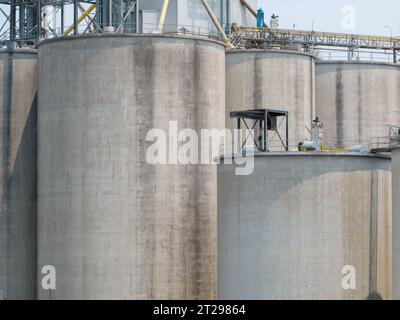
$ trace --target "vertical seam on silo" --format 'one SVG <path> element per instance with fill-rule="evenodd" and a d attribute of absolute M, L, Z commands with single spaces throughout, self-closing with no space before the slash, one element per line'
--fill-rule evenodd
<path fill-rule="evenodd" d="M 193 216 L 194 228 L 193 232 L 194 234 L 194 269 L 193 271 L 194 275 L 191 285 L 192 285 L 192 289 L 190 293 L 191 297 L 198 297 L 203 294 L 200 287 L 199 288 L 198 282 L 202 277 L 201 273 L 202 267 L 199 263 L 201 263 L 201 243 L 197 241 L 200 237 L 201 231 L 200 223 L 201 225 L 201 213 L 199 209 L 200 203 L 199 199 L 197 197 L 194 209 L 194 218 Z M 202 116 L 202 112 L 197 109 L 203 105 L 199 100 L 201 100 L 201 96 L 199 94 L 201 87 L 200 83 L 202 79 L 201 78 L 201 67 L 199 59 L 200 44 L 195 41 L 193 49 L 193 66 L 194 80 L 195 82 L 192 87 L 193 91 L 193 99 L 195 103 L 194 108 L 194 116 L 196 120 L 195 125 L 197 130 L 201 131 L 202 124 L 200 123 L 203 122 L 199 118 L 199 112 Z M 199 194 L 199 190 L 201 190 L 201 186 L 199 186 L 199 179 L 200 178 L 196 177 L 193 186 L 195 194 Z M 199 166 L 195 166 L 196 174 L 199 174 Z"/>
<path fill-rule="evenodd" d="M 363 139 L 363 135 L 362 114 L 362 79 L 361 72 L 358 68 L 357 75 L 357 127 L 358 141 L 353 141 L 350 143 L 355 144 L 361 144 L 368 143 L 368 141 L 364 141 Z"/>
<path fill-rule="evenodd" d="M 310 61 L 311 85 L 311 119 L 309 119 L 310 123 L 312 123 L 312 121 L 316 116 L 317 118 L 316 109 L 316 90 L 315 85 L 316 87 L 316 78 L 315 59 L 312 57 L 310 57 Z"/>
<path fill-rule="evenodd" d="M 335 94 L 336 100 L 335 104 L 336 110 L 336 139 L 337 147 L 343 147 L 344 141 L 343 118 L 343 94 L 342 71 L 342 67 L 338 63 L 336 70 L 336 96 Z"/>
<path fill-rule="evenodd" d="M 260 57 L 259 57 L 257 53 L 254 54 L 253 69 L 253 86 L 255 90 L 254 89 L 253 96 L 253 103 L 254 105 L 250 108 L 255 109 L 257 109 L 262 107 L 260 101 L 261 100 L 262 88 L 261 86 L 262 82 L 259 76 L 258 67 L 258 60 L 262 58 Z"/>
<path fill-rule="evenodd" d="M 378 207 L 377 209 L 378 201 L 378 185 L 377 172 L 374 168 L 371 171 L 371 180 L 370 215 L 370 237 L 369 274 L 369 293 L 373 292 L 377 292 L 377 239 L 377 225 L 378 213 L 377 215 Z"/>
<path fill-rule="evenodd" d="M 9 154 L 10 120 L 10 113 L 12 98 L 12 83 L 13 79 L 12 74 L 12 51 L 7 53 L 4 66 L 4 80 L 6 84 L 6 89 L 4 93 L 3 122 L 3 156 L 3 182 L 2 180 L 3 188 L 3 208 L 5 208 L 6 222 L 6 273 L 5 284 L 6 288 L 5 297 L 7 300 L 7 296 L 10 286 L 9 267 L 11 256 L 11 243 L 10 239 L 11 231 L 11 220 L 9 206 L 10 203 L 9 198 L 9 187 L 10 189 L 9 181 Z"/>

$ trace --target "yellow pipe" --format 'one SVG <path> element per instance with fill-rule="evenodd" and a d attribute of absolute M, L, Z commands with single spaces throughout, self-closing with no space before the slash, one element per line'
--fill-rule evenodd
<path fill-rule="evenodd" d="M 166 16 L 168 9 L 169 4 L 169 0 L 164 0 L 162 9 L 159 21 L 158 29 L 158 33 L 159 31 L 161 34 L 164 25 Z"/>
<path fill-rule="evenodd" d="M 338 148 L 322 148 L 321 151 L 324 152 L 339 152 L 337 153 L 344 152 L 351 152 L 351 150 L 349 150 Z"/>
<path fill-rule="evenodd" d="M 89 16 L 92 11 L 96 8 L 96 4 L 94 4 L 90 6 L 87 11 L 84 12 L 80 17 L 77 22 L 77 25 L 79 25 L 85 18 Z M 76 25 L 72 25 L 64 32 L 63 36 L 67 36 L 74 30 L 75 26 Z"/>
<path fill-rule="evenodd" d="M 93 18 L 89 16 L 87 16 L 90 21 L 88 22 L 90 22 L 89 25 L 92 24 L 93 24 L 93 27 L 95 31 L 96 29 L 96 21 L 94 21 L 95 17 Z M 78 7 L 79 7 L 82 13 L 85 13 L 86 11 L 84 7 L 82 5 L 78 3 Z"/>
<path fill-rule="evenodd" d="M 225 45 L 230 49 L 234 49 L 234 47 L 231 42 L 230 42 L 223 29 L 218 20 L 214 14 L 207 1 L 208 0 L 201 0 L 212 21 L 219 32 L 223 38 Z"/>
<path fill-rule="evenodd" d="M 253 8 L 247 3 L 248 2 L 244 0 L 240 0 L 241 4 L 247 9 L 248 9 L 251 14 L 255 17 L 257 18 L 257 14 Z"/>

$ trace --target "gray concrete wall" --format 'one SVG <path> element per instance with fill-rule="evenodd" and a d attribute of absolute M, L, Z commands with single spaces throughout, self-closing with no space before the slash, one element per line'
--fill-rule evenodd
<path fill-rule="evenodd" d="M 400 300 L 400 234 L 399 230 L 400 222 L 400 149 L 395 147 L 392 151 L 392 189 L 393 199 L 392 203 L 393 221 L 392 220 L 393 228 L 393 299 Z"/>
<path fill-rule="evenodd" d="M 227 52 L 226 63 L 226 123 L 228 128 L 236 128 L 236 122 L 229 118 L 229 113 L 233 111 L 264 108 L 289 111 L 289 142 L 292 147 L 297 147 L 298 142 L 310 139 L 310 134 L 306 128 L 310 128 L 314 110 L 315 92 L 315 71 L 314 58 L 305 54 L 287 51 L 254 50 Z M 278 146 L 277 141 L 273 145 Z M 285 138 L 284 130 L 282 135 Z"/>
<path fill-rule="evenodd" d="M 32 50 L 19 50 L 15 51 L 0 51 L 0 144 L 1 155 L 0 160 L 0 200 L 0 296 L 4 299 L 34 299 L 36 295 L 36 222 L 37 215 L 36 192 L 37 181 L 36 174 L 37 141 L 36 137 L 37 115 L 37 52 Z"/>
<path fill-rule="evenodd" d="M 377 291 L 386 299 L 391 298 L 391 202 L 390 191 L 391 185 L 390 160 L 367 156 L 316 154 L 272 154 L 255 156 L 255 172 L 249 176 L 236 176 L 234 165 L 224 164 L 218 167 L 218 275 L 220 299 L 365 299 L 370 292 Z M 343 290 L 341 284 L 343 278 L 342 269 L 346 264 L 356 267 L 356 290 Z"/>
<path fill-rule="evenodd" d="M 388 135 L 387 124 L 400 124 L 400 67 L 396 65 L 359 62 L 317 62 L 316 67 L 316 113 L 325 124 L 324 133 L 327 144 L 335 146 L 349 146 L 357 144 L 369 145 L 371 138 L 376 137 L 383 137 Z"/>
<path fill-rule="evenodd" d="M 39 299 L 212 299 L 216 297 L 216 246 L 217 228 L 216 167 L 209 165 L 151 165 L 146 162 L 146 150 L 152 144 L 146 141 L 146 134 L 150 129 L 157 128 L 168 131 L 169 120 L 176 120 L 179 129 L 224 128 L 225 47 L 219 43 L 192 38 L 154 36 L 102 36 L 44 42 L 39 47 L 40 65 L 39 69 L 40 85 L 38 121 L 39 148 L 38 159 L 39 267 L 49 264 L 55 266 L 57 273 L 57 290 L 51 291 L 39 290 Z"/>

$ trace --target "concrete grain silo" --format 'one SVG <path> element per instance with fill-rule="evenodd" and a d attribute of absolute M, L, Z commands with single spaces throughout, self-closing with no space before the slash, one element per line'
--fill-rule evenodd
<path fill-rule="evenodd" d="M 236 128 L 236 122 L 229 118 L 229 113 L 233 111 L 256 109 L 268 109 L 289 111 L 289 143 L 291 148 L 297 147 L 298 143 L 310 138 L 311 124 L 314 112 L 315 90 L 315 68 L 314 57 L 300 52 L 280 50 L 235 50 L 227 53 L 226 60 L 226 123 L 228 128 Z M 273 142 L 270 146 L 277 147 L 281 144 Z M 274 151 L 281 151 L 272 149 Z"/>
<path fill-rule="evenodd" d="M 235 165 L 221 164 L 218 169 L 218 293 L 221 299 L 366 299 L 370 292 L 379 292 L 385 300 L 391 298 L 391 167 L 389 157 L 358 154 L 302 153 L 261 153 L 255 155 L 254 173 L 247 176 L 235 175 Z M 354 282 L 346 276 L 354 276 Z"/>
<path fill-rule="evenodd" d="M 316 65 L 316 114 L 324 123 L 324 138 L 328 146 L 346 147 L 359 144 L 370 146 L 371 138 L 388 137 L 388 125 L 396 125 L 400 123 L 400 66 L 394 64 L 353 61 L 336 62 L 318 61 Z"/>
<path fill-rule="evenodd" d="M 1 179 L 0 192 L 1 199 L 0 206 L 0 299 L 36 299 L 36 236 L 37 209 L 36 196 L 37 176 L 36 172 L 37 142 L 36 138 L 37 116 L 37 51 L 28 49 L 0 50 L 0 121 L 1 149 L 0 166 L 0 175 Z"/>
<path fill-rule="evenodd" d="M 52 291 L 39 290 L 39 299 L 212 299 L 216 297 L 216 242 L 217 232 L 216 165 L 149 164 L 145 155 L 152 143 L 145 139 L 151 129 L 162 129 L 168 137 L 170 121 L 176 121 L 178 129 L 192 128 L 199 134 L 201 128 L 224 128 L 225 84 L 225 47 L 220 43 L 201 38 L 157 35 L 103 35 L 43 41 L 39 46 L 40 65 L 39 70 L 40 86 L 38 120 L 39 149 L 38 188 L 39 267 L 53 264 L 57 273 L 57 289 Z"/>
<path fill-rule="evenodd" d="M 400 227 L 400 145 L 392 148 L 392 190 L 393 198 L 392 205 L 393 219 L 392 223 L 393 227 L 393 299 L 398 300 L 400 299 L 400 231 L 399 233 Z"/>

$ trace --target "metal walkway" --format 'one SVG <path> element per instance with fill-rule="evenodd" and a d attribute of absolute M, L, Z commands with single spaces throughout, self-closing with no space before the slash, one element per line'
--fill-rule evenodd
<path fill-rule="evenodd" d="M 381 50 L 388 51 L 395 56 L 394 62 L 398 61 L 398 56 L 400 53 L 400 38 L 380 36 L 375 36 L 355 34 L 351 34 L 324 32 L 295 30 L 279 29 L 253 28 L 242 28 L 232 31 L 230 36 L 232 44 L 237 48 L 244 48 L 248 49 L 255 48 L 259 49 L 269 47 L 276 45 L 281 46 L 294 44 L 302 46 L 306 51 L 321 47 L 347 48 L 350 52 L 357 49 Z"/>

